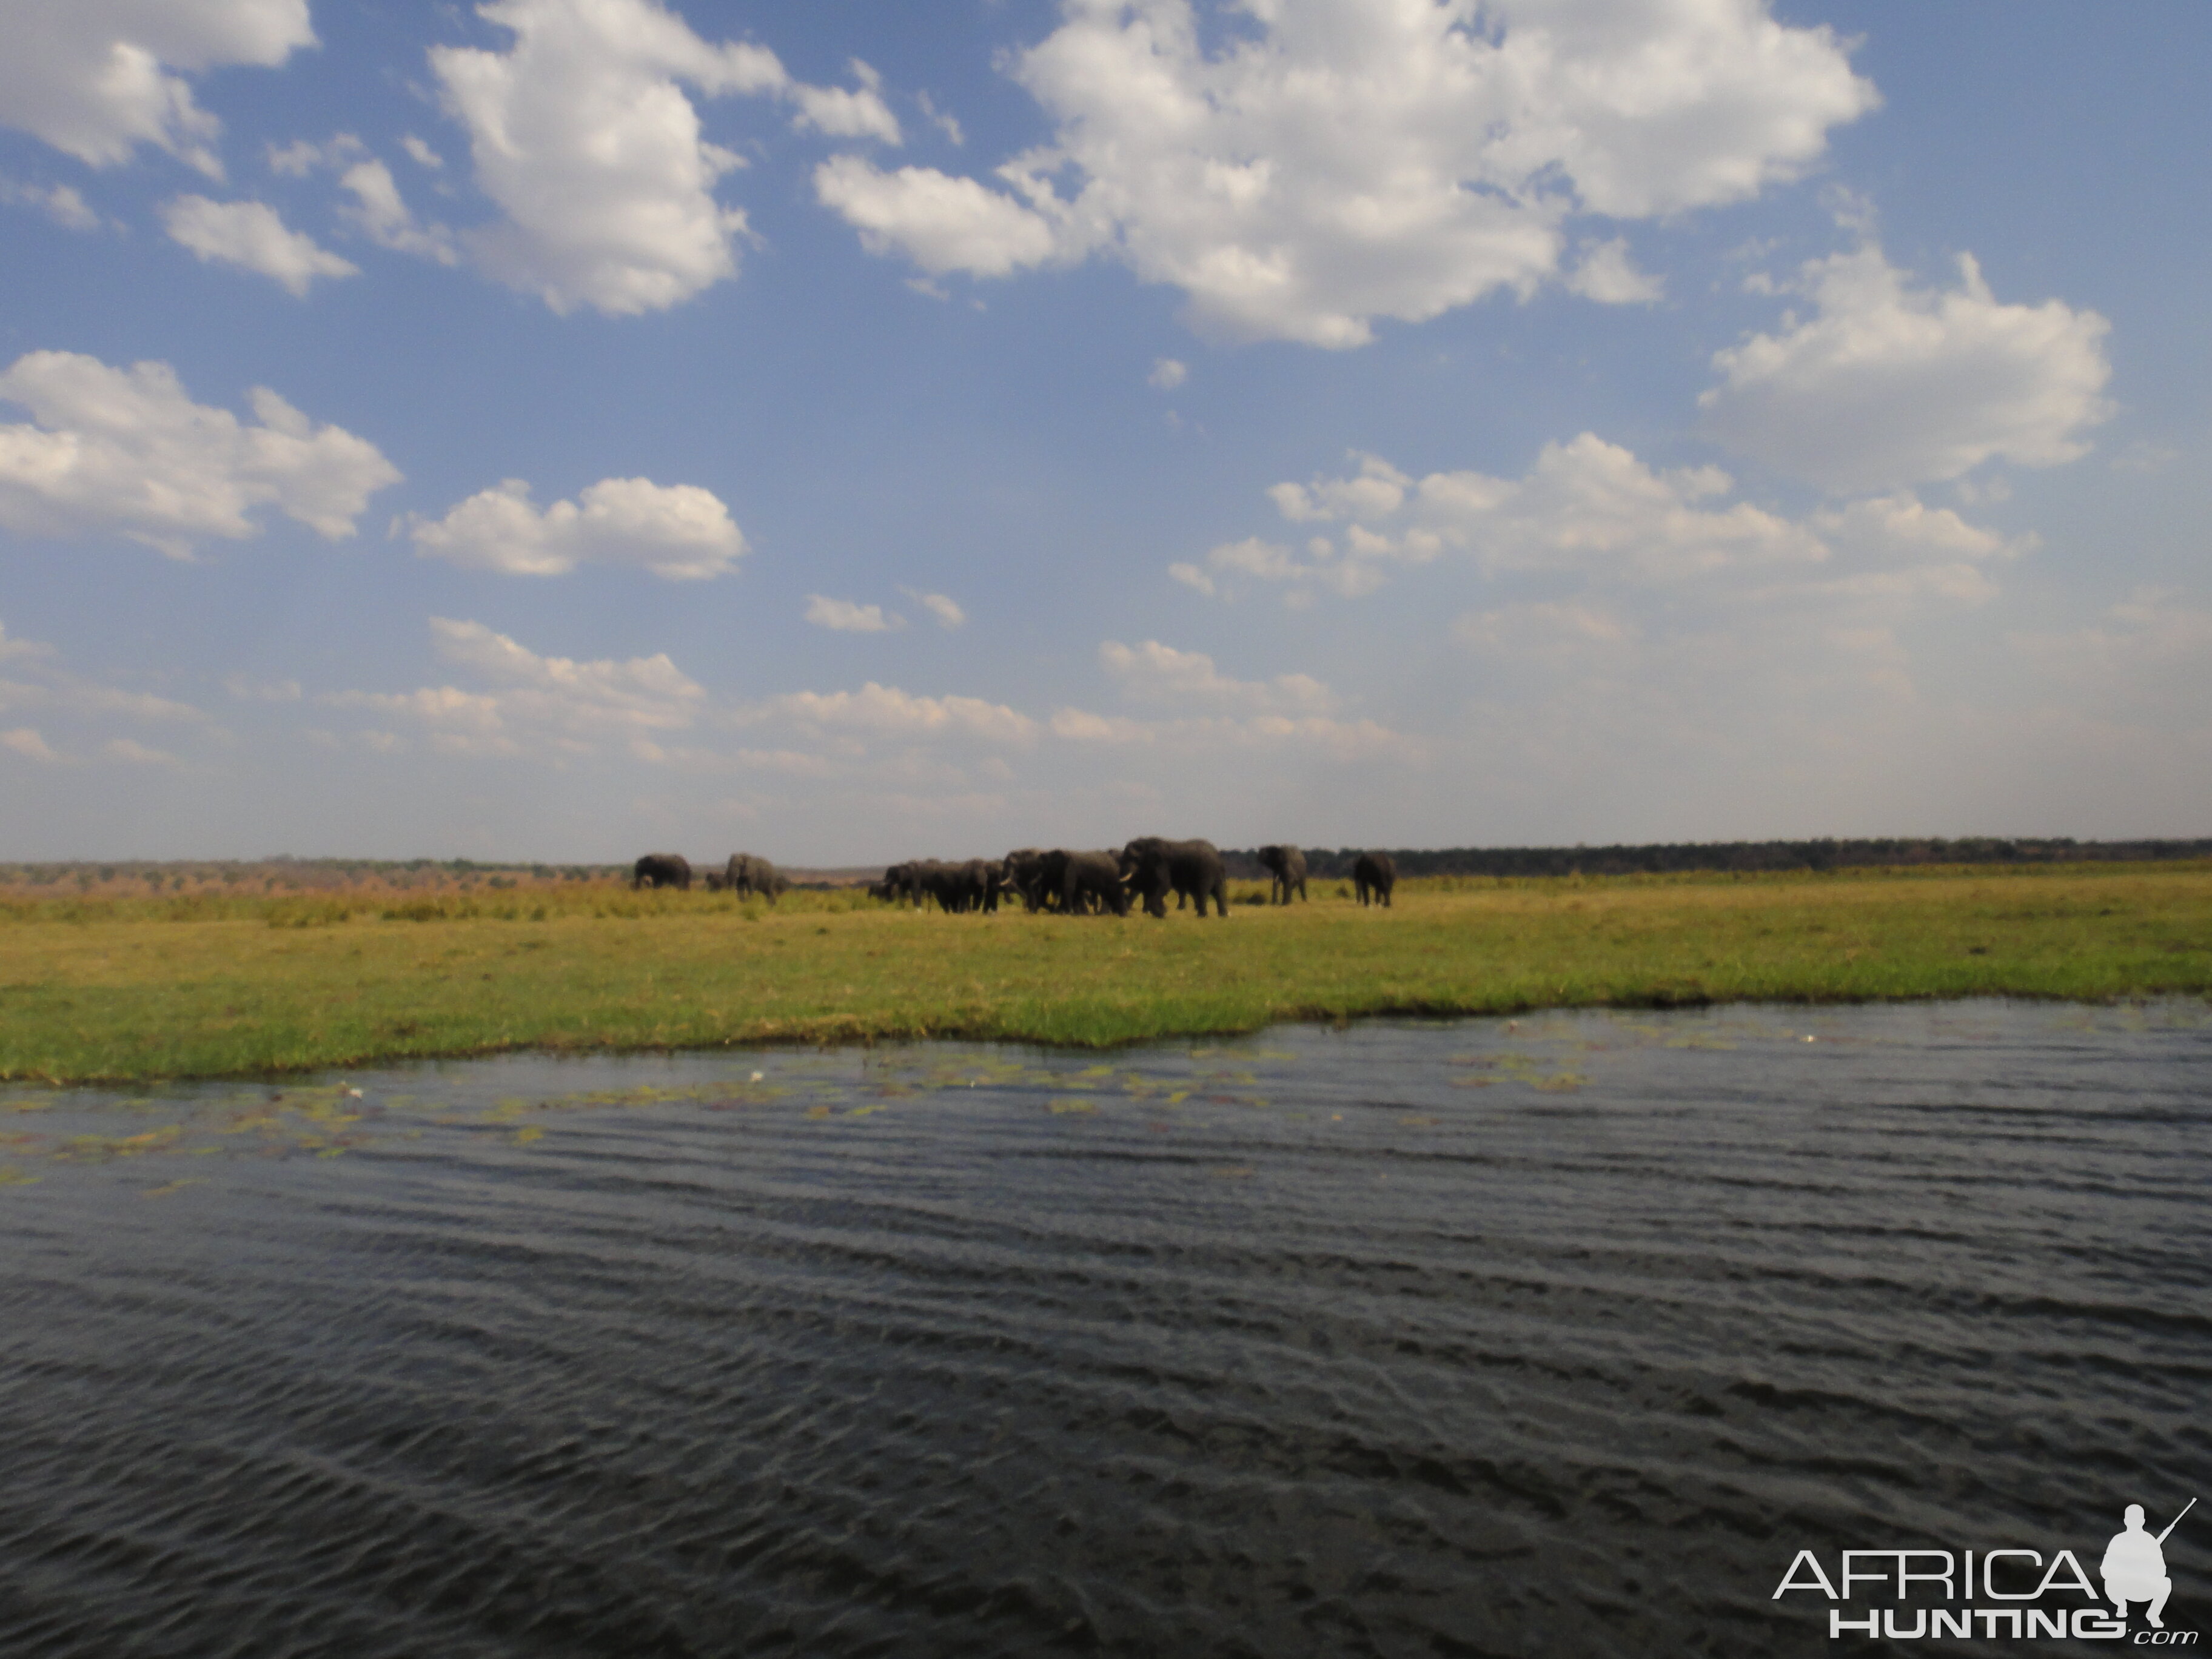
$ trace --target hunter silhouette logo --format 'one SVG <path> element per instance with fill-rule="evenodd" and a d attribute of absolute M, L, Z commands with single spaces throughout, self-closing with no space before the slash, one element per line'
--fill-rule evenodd
<path fill-rule="evenodd" d="M 1951 1638 L 2123 1641 L 2136 1646 L 2185 1647 L 2198 1644 L 2200 1632 L 2166 1629 L 2163 1615 L 2173 1587 L 2162 1550 L 2166 1540 L 2197 1503 L 2193 1497 L 2159 1534 L 2148 1533 L 2142 1504 L 2126 1505 L 2122 1531 L 2112 1536 L 2099 1563 L 2101 1594 L 2073 1550 L 2062 1548 L 2047 1560 L 2040 1551 L 2019 1547 L 1955 1551 L 1929 1548 L 1843 1550 L 1832 1579 L 1812 1549 L 1801 1549 L 1773 1594 L 1774 1600 L 1793 1592 L 1819 1593 L 1832 1603 L 1875 1602 L 1860 1613 L 1843 1604 L 1829 1607 L 1830 1639 L 1852 1635 L 1899 1640 Z M 2130 1632 L 2130 1606 L 2142 1606 L 2145 1627 Z"/>
<path fill-rule="evenodd" d="M 2144 1531 L 2145 1511 L 2141 1504 L 2129 1504 L 2124 1516 L 2125 1530 L 2112 1537 L 2100 1568 L 2107 1595 L 2121 1620 L 2126 1619 L 2128 1602 L 2139 1600 L 2150 1602 L 2146 1616 L 2154 1629 L 2163 1629 L 2162 1613 L 2172 1589 L 2172 1579 L 2166 1575 L 2162 1551 L 2164 1540 L 2195 1503 L 2194 1497 L 2172 1522 L 2154 1539 Z"/>

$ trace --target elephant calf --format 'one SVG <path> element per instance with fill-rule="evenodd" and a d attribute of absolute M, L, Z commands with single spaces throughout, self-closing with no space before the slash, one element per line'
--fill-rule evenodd
<path fill-rule="evenodd" d="M 1395 878 L 1395 863 L 1387 853 L 1363 852 L 1356 860 L 1353 874 L 1358 902 L 1363 905 L 1374 902 L 1386 908 L 1391 907 Z"/>

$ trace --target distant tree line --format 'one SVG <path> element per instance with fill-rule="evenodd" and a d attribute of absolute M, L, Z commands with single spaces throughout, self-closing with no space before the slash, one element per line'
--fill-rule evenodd
<path fill-rule="evenodd" d="M 1910 837 L 1553 848 L 1492 848 L 1304 850 L 1311 878 L 1349 882 L 1361 851 L 1389 851 L 1399 877 L 1455 876 L 1519 878 L 1650 874 L 1696 872 L 1787 872 L 1932 866 L 2014 865 L 2212 860 L 2212 839 L 2082 842 L 2069 838 Z M 307 890 L 370 882 L 392 886 L 507 886 L 532 883 L 628 880 L 631 866 L 437 860 L 307 859 L 281 856 L 255 860 L 109 860 L 0 862 L 0 888 L 123 884 L 169 890 L 247 886 Z M 1270 876 L 1253 849 L 1221 849 L 1225 875 L 1239 881 L 1264 881 Z M 826 889 L 843 883 L 811 878 L 795 885 Z"/>
<path fill-rule="evenodd" d="M 1692 872 L 1786 872 L 1949 865 L 2000 865 L 2212 859 L 2212 839 L 2081 842 L 2069 838 L 1911 837 L 1550 848 L 1389 848 L 1401 878 L 1435 876 L 1542 877 L 1650 874 Z M 1310 874 L 1316 878 L 1349 879 L 1360 848 L 1328 849 L 1304 848 Z M 1230 874 L 1240 879 L 1266 878 L 1255 849 L 1224 850 Z"/>

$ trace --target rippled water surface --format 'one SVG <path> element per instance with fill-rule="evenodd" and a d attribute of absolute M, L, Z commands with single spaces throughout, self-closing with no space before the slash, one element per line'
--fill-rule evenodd
<path fill-rule="evenodd" d="M 128 1095 L 0 1091 L 0 1650 L 12 1656 L 1126 1655 L 1832 1653 L 1825 1601 L 1771 1595 L 1797 1548 L 2015 1546 L 2099 1553 L 2127 1501 L 2164 1516 L 2212 1489 L 2212 1023 L 2195 1002 L 2116 1010 L 1980 1004 L 1369 1025 L 1097 1057 L 964 1046 L 572 1061 L 524 1057 L 258 1087 L 228 1084 Z M 2212 1626 L 2212 1517 L 2169 1540 L 2170 1626 Z"/>

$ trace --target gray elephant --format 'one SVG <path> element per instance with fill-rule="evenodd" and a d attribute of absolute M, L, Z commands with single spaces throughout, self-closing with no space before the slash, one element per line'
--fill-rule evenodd
<path fill-rule="evenodd" d="M 1297 847 L 1271 845 L 1258 848 L 1257 859 L 1272 874 L 1269 903 L 1291 904 L 1293 889 L 1299 899 L 1306 899 L 1307 864 L 1303 852 Z"/>
<path fill-rule="evenodd" d="M 1121 849 L 1117 863 L 1130 893 L 1141 896 L 1147 914 L 1158 919 L 1166 916 L 1165 898 L 1170 891 L 1193 900 L 1198 917 L 1206 916 L 1207 899 L 1212 898 L 1221 918 L 1228 917 L 1225 870 L 1219 851 L 1207 840 L 1170 842 L 1154 836 L 1133 840 Z"/>
<path fill-rule="evenodd" d="M 919 908 L 936 891 L 935 872 L 943 867 L 935 860 L 908 860 L 886 868 L 883 884 L 895 902 Z"/>
<path fill-rule="evenodd" d="M 1004 889 L 1018 896 L 1029 914 L 1055 906 L 1060 901 L 1067 854 L 1064 850 L 1046 851 L 1033 847 L 1010 851 L 1000 862 Z"/>
<path fill-rule="evenodd" d="M 1391 906 L 1395 878 L 1395 862 L 1386 852 L 1362 852 L 1355 861 L 1353 873 L 1357 900 L 1362 906 L 1373 902 L 1388 908 Z"/>
<path fill-rule="evenodd" d="M 1012 850 L 1000 862 L 1005 890 L 1018 896 L 1029 914 L 1060 907 L 1068 854 L 1065 849 L 1042 849 L 1030 848 Z"/>
<path fill-rule="evenodd" d="M 691 885 L 692 872 L 687 859 L 678 854 L 648 854 L 639 858 L 635 864 L 632 884 L 635 889 L 672 887 L 688 890 Z"/>
<path fill-rule="evenodd" d="M 757 894 L 774 902 L 790 888 L 791 883 L 771 861 L 754 854 L 738 853 L 731 855 L 719 884 L 710 876 L 709 884 L 736 893 L 741 897 Z"/>
<path fill-rule="evenodd" d="M 1005 866 L 999 860 L 970 860 L 962 866 L 973 906 L 986 914 L 995 914 L 1002 894 L 1006 889 Z"/>
<path fill-rule="evenodd" d="M 910 860 L 886 870 L 885 881 L 899 897 L 920 908 L 927 899 L 934 899 L 942 910 L 953 914 L 969 908 L 975 884 L 962 866 L 950 865 L 936 859 Z"/>
<path fill-rule="evenodd" d="M 1060 883 L 1061 908 L 1068 914 L 1081 914 L 1092 909 L 1125 918 L 1129 914 L 1129 896 L 1117 856 L 1103 850 L 1066 853 Z"/>
<path fill-rule="evenodd" d="M 981 860 L 973 861 L 974 869 L 966 862 L 956 864 L 928 860 L 924 866 L 928 890 L 936 898 L 941 909 L 950 914 L 962 914 L 980 906 L 983 880 Z"/>

